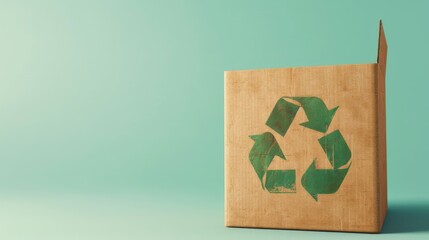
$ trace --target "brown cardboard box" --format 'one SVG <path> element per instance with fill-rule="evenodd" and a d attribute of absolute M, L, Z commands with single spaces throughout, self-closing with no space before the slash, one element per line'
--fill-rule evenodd
<path fill-rule="evenodd" d="M 387 46 L 382 25 L 380 20 L 379 49 L 377 63 L 327 66 L 235 71 L 225 71 L 225 225 L 232 227 L 248 227 L 363 232 L 380 232 L 385 218 L 387 205 L 386 166 L 385 80 Z"/>

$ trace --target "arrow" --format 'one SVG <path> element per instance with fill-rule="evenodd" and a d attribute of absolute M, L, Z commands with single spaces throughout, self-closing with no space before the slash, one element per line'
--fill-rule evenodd
<path fill-rule="evenodd" d="M 296 193 L 296 171 L 294 170 L 268 170 L 266 174 L 266 178 L 265 185 L 266 189 L 271 193 Z"/>
<path fill-rule="evenodd" d="M 286 101 L 285 99 L 281 98 L 277 101 L 277 102 L 268 119 L 266 123 L 267 127 L 268 126 L 281 135 L 284 136 L 289 128 L 300 106 L 297 105 Z"/>
<path fill-rule="evenodd" d="M 249 159 L 255 170 L 261 182 L 262 187 L 265 191 L 265 188 L 263 182 L 263 178 L 266 172 L 268 167 L 275 156 L 277 156 L 285 160 L 286 159 L 278 143 L 273 135 L 268 132 L 266 132 L 260 135 L 253 135 L 249 137 L 255 141 L 255 142 L 249 154 Z"/>
<path fill-rule="evenodd" d="M 319 139 L 318 140 L 332 166 L 336 169 L 344 165 L 350 160 L 351 156 L 351 152 L 348 146 L 339 130 L 336 130 Z"/>
<path fill-rule="evenodd" d="M 326 154 L 329 161 L 333 168 L 334 169 L 315 169 L 315 159 L 306 171 L 301 180 L 302 185 L 313 198 L 317 201 L 318 199 L 318 194 L 328 194 L 335 193 L 339 189 L 351 165 L 344 169 L 338 169 L 348 163 L 351 157 L 351 152 L 340 131 L 336 130 L 318 139 L 319 143 Z"/>
<path fill-rule="evenodd" d="M 320 99 L 316 97 L 287 97 L 294 100 L 299 102 L 303 108 L 308 119 L 308 122 L 301 123 L 302 126 L 324 133 L 326 132 L 332 120 L 334 115 L 338 108 L 338 106 L 330 110 L 328 110 L 324 102 Z"/>
<path fill-rule="evenodd" d="M 313 198 L 318 202 L 318 194 L 331 194 L 337 192 L 343 181 L 351 165 L 344 169 L 316 169 L 315 164 L 315 159 L 306 171 L 302 177 L 301 181 L 302 185 Z"/>

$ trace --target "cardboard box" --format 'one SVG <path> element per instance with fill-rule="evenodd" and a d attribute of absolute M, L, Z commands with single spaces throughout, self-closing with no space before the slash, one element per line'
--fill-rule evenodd
<path fill-rule="evenodd" d="M 381 20 L 377 63 L 327 66 L 235 71 L 225 71 L 225 225 L 231 227 L 246 227 L 364 232 L 380 232 L 385 218 L 387 206 L 386 162 L 385 77 L 386 68 L 387 46 Z"/>

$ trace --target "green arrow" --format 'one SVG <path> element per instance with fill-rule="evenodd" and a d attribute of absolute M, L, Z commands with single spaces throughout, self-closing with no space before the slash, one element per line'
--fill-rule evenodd
<path fill-rule="evenodd" d="M 250 136 L 255 142 L 249 154 L 249 159 L 255 170 L 261 182 L 262 188 L 265 189 L 263 182 L 263 178 L 271 162 L 275 156 L 279 157 L 286 160 L 286 159 L 278 143 L 273 135 L 268 132 L 266 132 L 260 135 L 254 135 Z"/>
<path fill-rule="evenodd" d="M 338 169 L 348 163 L 351 157 L 351 152 L 348 146 L 339 130 L 336 130 L 318 140 L 321 146 L 326 154 L 329 161 L 334 169 L 315 169 L 315 159 L 306 171 L 301 180 L 302 185 L 313 198 L 317 201 L 318 199 L 318 194 L 328 194 L 335 193 L 339 189 L 351 165 L 344 169 Z"/>
<path fill-rule="evenodd" d="M 299 106 L 295 104 L 288 102 L 284 99 L 280 98 L 277 102 L 268 119 L 266 123 L 267 127 L 268 126 L 281 135 L 284 136 L 289 128 L 296 114 L 299 109 Z"/>
<path fill-rule="evenodd" d="M 320 99 L 316 97 L 291 97 L 291 99 L 298 101 L 304 109 L 306 115 L 308 119 L 308 122 L 301 123 L 302 126 L 324 133 L 326 132 L 332 120 L 334 115 L 338 108 L 338 106 L 330 110 L 328 110 L 324 102 Z"/>
<path fill-rule="evenodd" d="M 302 177 L 301 181 L 302 185 L 313 198 L 318 202 L 318 194 L 330 194 L 334 193 L 338 190 L 342 183 L 351 165 L 344 169 L 316 169 L 315 164 L 315 159 L 306 171 Z"/>
<path fill-rule="evenodd" d="M 266 174 L 266 179 L 265 186 L 267 190 L 271 193 L 295 193 L 296 191 L 296 171 L 294 170 L 268 170 Z"/>
<path fill-rule="evenodd" d="M 336 130 L 321 138 L 317 140 L 323 149 L 327 156 L 332 166 L 336 169 L 346 164 L 350 160 L 351 156 L 351 152 L 348 146 L 339 130 Z"/>

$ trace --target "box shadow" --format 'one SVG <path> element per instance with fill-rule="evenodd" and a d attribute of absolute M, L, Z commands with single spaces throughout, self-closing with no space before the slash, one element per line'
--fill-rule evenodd
<path fill-rule="evenodd" d="M 388 208 L 388 212 L 386 217 L 384 226 L 381 233 L 395 233 L 418 232 L 429 232 L 429 202 L 426 203 L 422 202 L 417 203 L 409 202 L 411 203 L 404 202 L 400 203 L 390 204 Z"/>

